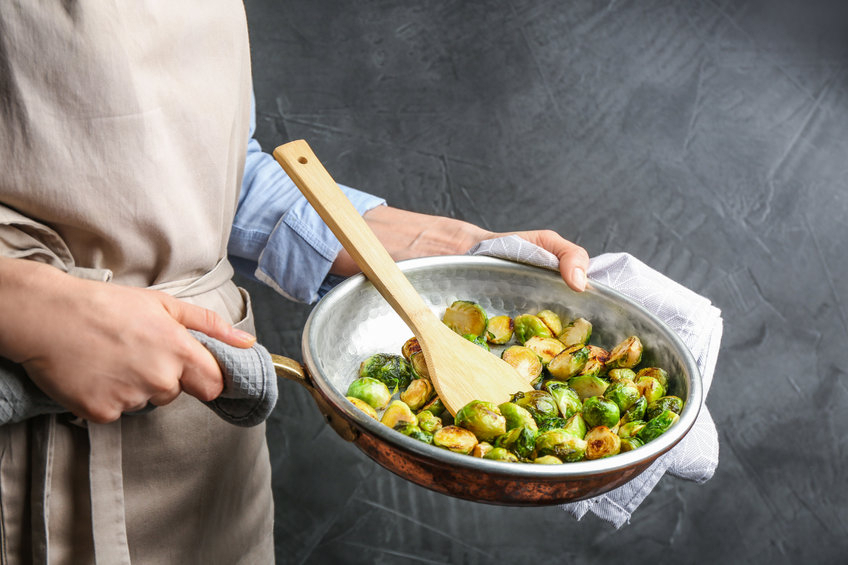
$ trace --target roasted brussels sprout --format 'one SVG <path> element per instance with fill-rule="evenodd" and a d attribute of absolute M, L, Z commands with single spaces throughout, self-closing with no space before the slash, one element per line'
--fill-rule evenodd
<path fill-rule="evenodd" d="M 443 322 L 454 331 L 460 335 L 464 336 L 470 334 L 477 336 L 483 336 L 486 329 L 488 320 L 485 310 L 478 304 L 474 302 L 466 300 L 456 300 L 447 308 L 443 317 Z"/>
<path fill-rule="evenodd" d="M 433 415 L 430 411 L 423 410 L 417 414 L 418 425 L 422 430 L 431 434 L 443 427 L 443 423 L 440 417 Z"/>
<path fill-rule="evenodd" d="M 648 404 L 645 415 L 646 420 L 650 421 L 664 411 L 669 410 L 678 414 L 682 411 L 683 405 L 683 400 L 676 396 L 670 395 L 668 396 L 664 396 Z"/>
<path fill-rule="evenodd" d="M 568 419 L 574 414 L 582 410 L 582 402 L 576 392 L 564 382 L 554 380 L 550 380 L 543 383 L 543 388 L 552 395 L 555 401 L 563 418 Z"/>
<path fill-rule="evenodd" d="M 445 413 L 446 408 L 444 404 L 437 395 L 424 405 L 419 412 L 427 411 L 431 413 L 436 416 L 441 416 Z"/>
<path fill-rule="evenodd" d="M 564 429 L 567 424 L 568 424 L 568 420 L 561 417 L 555 417 L 553 418 L 547 419 L 542 422 L 538 424 L 538 432 L 541 433 L 552 430 L 557 429 Z"/>
<path fill-rule="evenodd" d="M 454 425 L 445 426 L 438 430 L 433 435 L 433 445 L 458 453 L 465 454 L 470 454 L 478 442 L 476 436 L 470 431 Z"/>
<path fill-rule="evenodd" d="M 564 462 L 571 462 L 578 461 L 584 458 L 586 449 L 586 442 L 570 433 L 559 429 L 542 433 L 537 436 L 535 444 L 535 454 L 536 458 L 548 455 L 552 455 Z"/>
<path fill-rule="evenodd" d="M 359 373 L 359 377 L 367 377 L 374 378 L 385 383 L 389 390 L 393 392 L 407 387 L 414 375 L 410 364 L 402 356 L 384 353 L 379 353 L 371 356 L 361 363 Z"/>
<path fill-rule="evenodd" d="M 632 450 L 642 446 L 644 443 L 636 437 L 631 437 L 627 438 L 620 438 L 620 453 L 624 453 Z"/>
<path fill-rule="evenodd" d="M 564 381 L 568 380 L 581 372 L 588 361 L 589 357 L 589 351 L 588 347 L 581 345 L 575 345 L 564 350 L 554 357 L 547 365 L 547 370 L 553 378 Z"/>
<path fill-rule="evenodd" d="M 514 345 L 507 348 L 503 351 L 501 356 L 503 360 L 516 369 L 517 372 L 530 383 L 535 385 L 541 378 L 543 369 L 543 365 L 537 354 L 525 346 L 518 345 Z"/>
<path fill-rule="evenodd" d="M 485 338 L 481 336 L 476 336 L 473 334 L 466 334 L 462 336 L 462 337 L 484 349 L 487 351 L 491 351 L 489 345 Z"/>
<path fill-rule="evenodd" d="M 563 464 L 562 460 L 552 455 L 548 455 L 544 456 L 538 457 L 533 460 L 533 464 L 542 464 L 551 465 L 555 464 L 560 465 L 558 464 Z"/>
<path fill-rule="evenodd" d="M 570 417 L 561 429 L 584 440 L 588 427 L 582 412 L 579 412 Z"/>
<path fill-rule="evenodd" d="M 495 442 L 495 447 L 501 447 L 505 448 L 519 456 L 519 458 L 526 459 L 531 457 L 535 447 L 535 438 L 538 436 L 536 427 L 525 426 L 522 426 L 512 429 L 503 435 L 499 436 Z"/>
<path fill-rule="evenodd" d="M 632 421 L 636 421 L 644 419 L 645 414 L 648 403 L 645 397 L 639 397 L 632 405 L 623 412 L 620 424 L 624 424 Z"/>
<path fill-rule="evenodd" d="M 357 398 L 366 403 L 376 410 L 380 410 L 386 407 L 391 400 L 392 394 L 384 382 L 370 377 L 361 377 L 351 382 L 345 396 Z"/>
<path fill-rule="evenodd" d="M 410 364 L 415 376 L 422 378 L 429 378 L 429 372 L 427 368 L 425 357 L 417 338 L 413 337 L 406 341 L 402 347 L 402 355 Z"/>
<path fill-rule="evenodd" d="M 435 394 L 434 388 L 432 383 L 429 379 L 421 378 L 419 379 L 414 379 L 404 391 L 400 395 L 400 400 L 404 401 L 414 412 L 423 407 Z"/>
<path fill-rule="evenodd" d="M 653 402 L 664 396 L 666 392 L 666 388 L 662 384 L 658 378 L 647 376 L 640 376 L 636 382 L 636 385 L 642 395 L 647 401 L 649 403 Z"/>
<path fill-rule="evenodd" d="M 586 443 L 585 459 L 594 460 L 615 455 L 620 452 L 621 442 L 620 438 L 606 426 L 598 426 L 589 430 L 584 438 Z"/>
<path fill-rule="evenodd" d="M 563 328 L 562 321 L 558 314 L 549 309 L 545 309 L 536 314 L 538 318 L 540 318 L 550 331 L 552 336 L 557 336 L 562 332 Z"/>
<path fill-rule="evenodd" d="M 588 343 L 592 333 L 592 324 L 587 320 L 583 318 L 577 318 L 565 326 L 562 331 L 558 333 L 557 337 L 567 347 L 569 347 L 580 344 L 582 345 Z"/>
<path fill-rule="evenodd" d="M 604 398 L 610 400 L 616 404 L 622 413 L 634 404 L 641 396 L 638 387 L 631 381 L 626 381 L 622 380 L 611 383 L 604 393 Z"/>
<path fill-rule="evenodd" d="M 419 341 L 416 337 L 412 337 L 403 344 L 401 348 L 401 353 L 404 358 L 408 361 L 410 361 L 413 355 L 422 351 Z"/>
<path fill-rule="evenodd" d="M 636 420 L 620 425 L 618 432 L 619 437 L 623 439 L 637 436 L 640 431 L 646 426 L 646 422 L 641 420 Z"/>
<path fill-rule="evenodd" d="M 543 365 L 547 365 L 553 358 L 566 348 L 558 339 L 551 337 L 545 337 L 533 336 L 524 343 L 524 347 L 533 350 L 541 361 Z"/>
<path fill-rule="evenodd" d="M 492 460 L 510 462 L 519 462 L 519 459 L 517 455 L 502 447 L 495 447 L 483 456 L 484 459 L 488 459 Z"/>
<path fill-rule="evenodd" d="M 506 419 L 506 430 L 508 431 L 514 428 L 525 426 L 531 427 L 534 431 L 538 431 L 538 427 L 536 422 L 531 413 L 526 409 L 512 402 L 507 402 L 499 405 L 498 407 L 501 413 Z"/>
<path fill-rule="evenodd" d="M 661 413 L 648 421 L 646 425 L 639 431 L 636 437 L 645 443 L 647 443 L 658 437 L 668 430 L 671 426 L 679 420 L 679 415 L 671 410 L 667 409 Z"/>
<path fill-rule="evenodd" d="M 427 444 L 432 444 L 433 440 L 433 436 L 432 434 L 422 430 L 418 425 L 408 422 L 401 421 L 393 428 L 397 431 L 407 436 Z"/>
<path fill-rule="evenodd" d="M 637 336 L 630 336 L 612 349 L 606 365 L 608 369 L 619 368 L 634 368 L 641 360 L 643 349 L 642 343 Z"/>
<path fill-rule="evenodd" d="M 616 368 L 608 370 L 606 377 L 612 382 L 621 381 L 619 380 L 634 381 L 635 383 L 636 377 L 636 373 L 632 369 L 626 368 Z"/>
<path fill-rule="evenodd" d="M 634 379 L 638 382 L 638 378 L 645 376 L 657 379 L 663 387 L 668 387 L 668 373 L 664 369 L 657 367 L 647 367 L 639 370 Z"/>
<path fill-rule="evenodd" d="M 492 450 L 494 446 L 493 446 L 487 442 L 480 442 L 476 445 L 475 445 L 471 453 L 472 456 L 480 458 L 484 458 L 486 454 Z"/>
<path fill-rule="evenodd" d="M 527 340 L 534 336 L 545 337 L 553 337 L 550 331 L 543 321 L 537 316 L 530 314 L 522 314 L 513 319 L 514 334 L 519 343 L 523 345 Z"/>
<path fill-rule="evenodd" d="M 375 419 L 379 419 L 376 410 L 370 405 L 364 401 L 358 398 L 351 396 L 345 397 L 356 407 L 360 410 L 364 412 L 369 416 Z"/>
<path fill-rule="evenodd" d="M 408 406 L 402 400 L 393 400 L 388 406 L 381 417 L 380 422 L 394 429 L 399 423 L 404 422 L 415 424 L 417 425 L 417 417 Z"/>
<path fill-rule="evenodd" d="M 496 345 L 501 345 L 505 344 L 511 340 L 513 336 L 513 321 L 510 316 L 500 315 L 489 319 L 486 332 L 486 338 L 489 343 Z"/>
<path fill-rule="evenodd" d="M 525 392 L 518 392 L 513 395 L 512 402 L 524 408 L 529 411 L 538 424 L 551 418 L 555 418 L 559 416 L 559 409 L 553 397 L 549 392 L 540 390 L 532 390 Z"/>
<path fill-rule="evenodd" d="M 600 396 L 595 396 L 589 398 L 584 401 L 582 413 L 587 425 L 591 428 L 599 426 L 613 427 L 620 421 L 620 412 L 618 406 L 613 402 Z"/>
<path fill-rule="evenodd" d="M 609 352 L 606 350 L 600 347 L 592 345 L 586 345 L 589 351 L 588 360 L 582 369 L 579 374 L 586 375 L 600 376 L 606 374 L 606 362 L 609 356 Z"/>
<path fill-rule="evenodd" d="M 455 415 L 455 425 L 470 430 L 481 441 L 486 441 L 490 442 L 506 432 L 506 419 L 495 404 L 487 401 L 474 400 L 462 407 Z"/>
<path fill-rule="evenodd" d="M 578 395 L 582 402 L 593 396 L 602 396 L 609 385 L 607 381 L 599 377 L 588 375 L 578 375 L 569 379 L 568 384 Z"/>

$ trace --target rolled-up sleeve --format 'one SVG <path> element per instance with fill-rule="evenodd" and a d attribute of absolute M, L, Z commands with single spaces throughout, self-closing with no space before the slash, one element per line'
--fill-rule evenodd
<path fill-rule="evenodd" d="M 259 144 L 254 138 L 255 114 L 251 117 L 251 128 L 241 192 L 228 247 L 230 259 L 237 271 L 265 283 L 287 298 L 301 302 L 312 303 L 320 297 L 320 290 L 341 247 L 340 243 L 295 185 L 270 154 L 263 152 Z M 385 204 L 385 200 L 346 186 L 339 185 L 361 215 L 377 206 Z"/>

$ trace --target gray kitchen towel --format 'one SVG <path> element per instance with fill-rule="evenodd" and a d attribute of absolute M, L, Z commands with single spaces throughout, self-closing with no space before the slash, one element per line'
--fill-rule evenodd
<path fill-rule="evenodd" d="M 270 414 L 276 403 L 278 393 L 276 375 L 270 355 L 259 342 L 250 348 L 244 349 L 230 346 L 199 332 L 189 330 L 215 357 L 224 376 L 224 390 L 218 398 L 205 403 L 224 420 L 235 425 L 246 427 L 254 426 L 264 421 Z M 19 422 L 37 415 L 68 412 L 65 408 L 55 402 L 34 385 L 20 365 L 0 357 L 0 425 Z M 150 406 L 134 414 L 147 412 L 154 407 Z"/>
<path fill-rule="evenodd" d="M 590 281 L 597 281 L 626 295 L 653 313 L 677 333 L 693 354 L 702 376 L 705 402 L 714 375 L 723 328 L 721 313 L 709 300 L 673 281 L 626 253 L 607 253 L 591 259 L 588 274 Z M 619 528 L 630 520 L 631 515 L 652 490 L 666 472 L 679 478 L 701 483 L 711 478 L 718 464 L 719 445 L 717 431 L 706 404 L 703 404 L 693 428 L 675 447 L 655 461 L 646 471 L 627 483 L 609 492 L 587 500 L 566 504 L 561 507 L 579 520 L 589 511 Z M 468 254 L 492 256 L 558 271 L 558 259 L 552 254 L 516 236 L 508 236 L 482 242 L 470 250 Z"/>

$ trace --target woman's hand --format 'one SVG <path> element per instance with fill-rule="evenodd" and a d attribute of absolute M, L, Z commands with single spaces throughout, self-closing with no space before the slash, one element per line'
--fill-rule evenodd
<path fill-rule="evenodd" d="M 582 247 L 570 242 L 552 230 L 542 230 L 502 233 L 490 232 L 470 223 L 450 218 L 416 213 L 386 206 L 381 206 L 368 211 L 363 217 L 396 261 L 418 257 L 444 255 L 462 255 L 481 241 L 507 235 L 517 235 L 557 256 L 561 274 L 565 282 L 574 290 L 581 291 L 585 289 L 589 258 L 587 253 Z M 352 275 L 360 270 L 346 251 L 342 250 L 333 265 L 332 272 L 341 275 Z"/>
<path fill-rule="evenodd" d="M 161 292 L 79 279 L 48 266 L 28 261 L 3 258 L 0 264 L 0 355 L 23 365 L 29 376 L 46 394 L 78 416 L 96 422 L 115 421 L 122 413 L 142 408 L 149 402 L 158 405 L 168 404 L 183 391 L 205 401 L 215 399 L 223 389 L 222 374 L 214 358 L 186 329 L 195 329 L 234 346 L 249 347 L 256 341 L 252 335 L 234 329 L 213 312 L 178 300 Z"/>

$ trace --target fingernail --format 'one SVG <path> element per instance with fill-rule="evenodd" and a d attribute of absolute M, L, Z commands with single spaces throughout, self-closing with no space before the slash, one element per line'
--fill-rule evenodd
<path fill-rule="evenodd" d="M 579 267 L 574 268 L 572 277 L 574 285 L 581 291 L 585 289 L 586 285 L 586 274 L 584 270 Z"/>
<path fill-rule="evenodd" d="M 238 340 L 244 343 L 252 344 L 256 341 L 256 337 L 248 332 L 234 328 L 232 331 L 232 335 Z"/>

